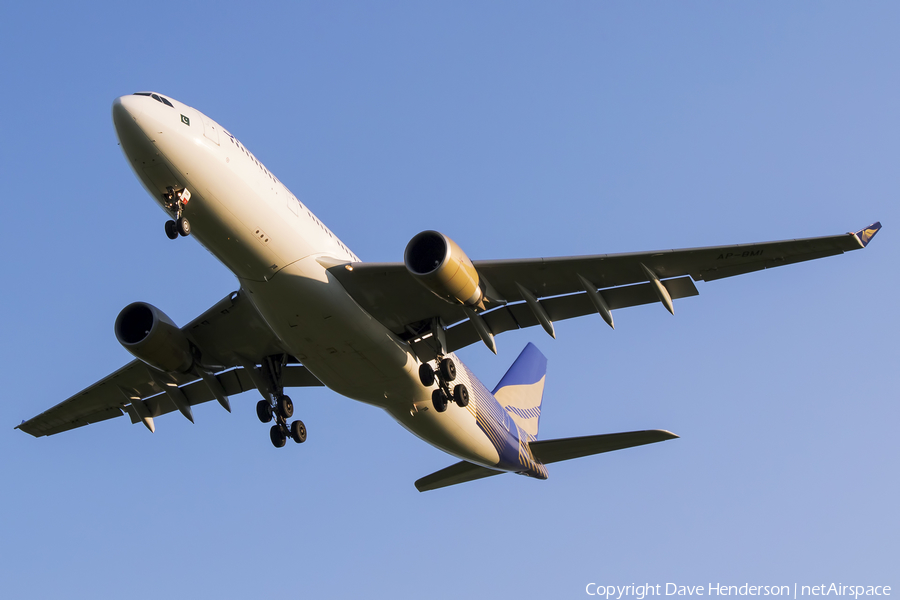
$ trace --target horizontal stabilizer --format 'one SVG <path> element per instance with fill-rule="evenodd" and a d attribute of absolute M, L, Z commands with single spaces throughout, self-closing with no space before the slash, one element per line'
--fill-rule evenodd
<path fill-rule="evenodd" d="M 428 491 L 448 486 L 462 483 L 504 473 L 505 472 L 486 468 L 466 461 L 462 461 L 451 466 L 431 474 L 416 481 L 415 486 L 421 492 Z"/>
<path fill-rule="evenodd" d="M 639 431 L 538 441 L 531 442 L 530 445 L 534 458 L 540 462 L 546 464 L 663 441 L 680 437 L 666 430 Z M 462 461 L 418 480 L 414 484 L 420 492 L 428 491 L 504 473 L 464 461 Z"/>
<path fill-rule="evenodd" d="M 530 448 L 535 459 L 544 464 L 548 464 L 616 450 L 674 439 L 677 435 L 665 430 L 647 430 L 639 431 L 547 440 L 530 442 Z"/>

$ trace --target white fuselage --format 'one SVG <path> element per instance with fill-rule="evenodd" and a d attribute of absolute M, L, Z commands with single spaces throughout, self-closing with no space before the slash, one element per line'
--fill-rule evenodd
<path fill-rule="evenodd" d="M 113 117 L 122 148 L 138 178 L 162 207 L 167 186 L 190 189 L 191 197 L 184 210 L 195 238 L 237 276 L 243 289 L 286 352 L 297 358 L 327 387 L 347 397 L 381 407 L 413 434 L 457 457 L 493 468 L 501 461 L 497 450 L 476 422 L 477 396 L 465 409 L 452 405 L 442 414 L 432 408 L 431 393 L 437 386 L 424 387 L 418 378 L 419 361 L 408 344 L 364 311 L 325 268 L 336 264 L 358 262 L 358 258 L 231 134 L 199 111 L 169 98 L 172 107 L 143 94 L 118 97 L 113 106 Z M 465 368 L 459 370 L 461 379 L 471 390 L 489 394 Z"/>

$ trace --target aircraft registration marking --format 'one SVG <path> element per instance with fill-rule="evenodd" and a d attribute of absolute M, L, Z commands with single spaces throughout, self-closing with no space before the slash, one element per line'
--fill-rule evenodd
<path fill-rule="evenodd" d="M 739 253 L 733 253 L 731 252 L 719 254 L 716 260 L 728 259 L 735 258 L 744 258 L 760 256 L 762 255 L 764 251 L 762 248 L 758 250 L 747 250 L 743 252 Z"/>

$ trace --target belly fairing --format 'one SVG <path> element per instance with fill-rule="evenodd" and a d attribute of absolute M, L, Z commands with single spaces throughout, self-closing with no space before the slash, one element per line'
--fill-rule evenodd
<path fill-rule="evenodd" d="M 346 396 L 372 404 L 384 405 L 384 394 L 397 387 L 402 393 L 415 360 L 407 344 L 392 334 L 357 305 L 343 290 L 342 286 L 311 256 L 284 268 L 268 282 L 242 281 L 243 286 L 265 320 L 295 357 L 299 360 L 328 387 Z"/>

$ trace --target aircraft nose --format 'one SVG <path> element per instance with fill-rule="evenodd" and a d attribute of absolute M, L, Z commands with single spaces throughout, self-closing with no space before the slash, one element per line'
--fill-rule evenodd
<path fill-rule="evenodd" d="M 142 96 L 126 95 L 118 98 L 113 102 L 112 115 L 117 136 L 124 149 L 130 147 L 146 138 L 140 123 L 143 112 L 142 107 Z"/>
<path fill-rule="evenodd" d="M 137 121 L 141 113 L 141 102 L 142 98 L 132 95 L 125 95 L 115 99 L 112 107 L 113 119 L 117 129 L 124 123 Z"/>

